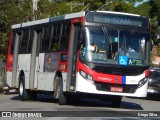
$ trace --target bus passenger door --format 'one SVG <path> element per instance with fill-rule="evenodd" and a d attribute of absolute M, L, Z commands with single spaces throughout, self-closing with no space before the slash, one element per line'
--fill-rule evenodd
<path fill-rule="evenodd" d="M 76 80 L 76 75 L 77 65 L 78 49 L 78 44 L 80 39 L 81 31 L 81 24 L 79 23 L 74 23 L 73 25 L 72 23 L 72 28 L 71 33 L 73 34 L 71 34 L 69 50 L 68 59 L 67 75 L 67 91 L 73 91 L 75 90 Z"/>
<path fill-rule="evenodd" d="M 42 38 L 42 31 L 43 30 L 39 29 L 34 31 L 33 42 L 32 47 L 31 58 L 31 62 L 30 66 L 31 66 L 30 74 L 30 78 L 29 87 L 30 89 L 34 89 L 38 87 L 38 74 L 40 70 L 39 61 L 39 52 L 40 42 Z"/>

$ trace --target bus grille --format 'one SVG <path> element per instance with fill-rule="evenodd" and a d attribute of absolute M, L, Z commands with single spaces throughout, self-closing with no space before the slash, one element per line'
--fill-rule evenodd
<path fill-rule="evenodd" d="M 104 67 L 100 66 L 102 67 L 95 67 L 91 70 L 93 70 L 99 73 L 108 74 L 117 75 L 126 76 L 130 76 L 139 75 L 143 73 L 145 69 L 141 69 L 131 68 L 124 67 L 118 68 L 108 67 Z"/>
<path fill-rule="evenodd" d="M 106 91 L 111 92 L 111 87 L 119 87 L 123 88 L 123 92 L 121 93 L 135 93 L 136 89 L 137 89 L 137 85 L 118 85 L 103 83 L 95 83 L 96 87 L 96 89 L 102 91 Z"/>

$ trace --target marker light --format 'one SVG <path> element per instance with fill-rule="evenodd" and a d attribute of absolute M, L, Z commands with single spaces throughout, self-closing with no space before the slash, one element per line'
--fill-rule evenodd
<path fill-rule="evenodd" d="M 81 70 L 80 71 L 80 75 L 85 79 L 93 83 L 94 83 L 93 77 L 89 74 L 88 74 L 85 72 Z"/>

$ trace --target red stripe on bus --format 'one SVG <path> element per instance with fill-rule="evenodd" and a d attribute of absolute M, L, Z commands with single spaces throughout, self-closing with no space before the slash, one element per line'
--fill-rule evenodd
<path fill-rule="evenodd" d="M 122 76 L 114 75 L 99 73 L 96 72 L 96 71 L 89 69 L 86 65 L 82 64 L 80 61 L 78 62 L 79 70 L 81 70 L 87 73 L 88 74 L 89 74 L 93 77 L 95 82 L 100 82 L 114 84 L 122 84 Z"/>

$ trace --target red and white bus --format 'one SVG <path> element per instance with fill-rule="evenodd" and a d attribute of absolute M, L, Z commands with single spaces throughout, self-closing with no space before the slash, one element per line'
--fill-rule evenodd
<path fill-rule="evenodd" d="M 123 96 L 140 97 L 145 97 L 147 93 L 149 66 L 150 36 L 150 28 L 149 19 L 138 15 L 125 13 L 106 11 L 85 11 L 83 12 L 75 13 L 57 17 L 44 19 L 18 24 L 13 25 L 9 43 L 7 65 L 7 82 L 10 87 L 19 89 L 19 94 L 20 100 L 34 99 L 38 93 L 53 93 L 53 97 L 59 99 L 59 104 L 65 104 L 76 97 L 86 97 L 95 96 L 102 99 L 111 101 L 114 106 L 120 106 L 121 100 Z"/>

